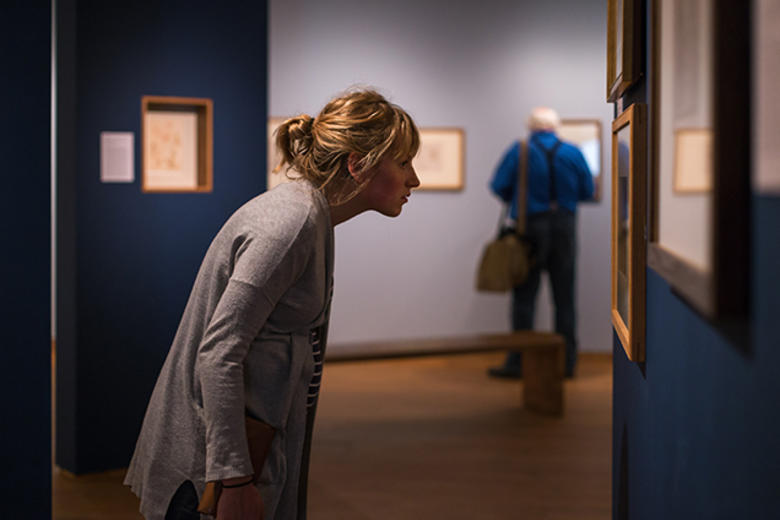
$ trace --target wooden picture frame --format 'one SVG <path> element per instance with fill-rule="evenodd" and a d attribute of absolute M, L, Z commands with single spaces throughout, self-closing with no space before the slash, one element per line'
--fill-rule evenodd
<path fill-rule="evenodd" d="M 668 282 L 673 291 L 701 315 L 712 321 L 741 319 L 747 316 L 749 306 L 750 166 L 750 52 L 750 2 L 734 2 L 727 0 L 691 0 L 684 2 L 656 0 L 652 7 L 652 141 L 650 216 L 648 265 Z M 699 133 L 699 144 L 685 145 L 680 140 L 681 133 L 692 129 Z"/>
<path fill-rule="evenodd" d="M 156 193 L 211 192 L 213 184 L 213 100 L 205 98 L 197 98 L 154 96 L 143 96 L 141 103 L 141 121 L 142 193 Z"/>
<path fill-rule="evenodd" d="M 629 360 L 636 362 L 645 362 L 645 271 L 646 187 L 646 105 L 635 103 L 628 107 L 612 124 L 612 167 L 611 258 L 611 313 L 612 323 Z"/>
<path fill-rule="evenodd" d="M 608 0 L 607 7 L 607 79 L 606 98 L 608 102 L 614 102 L 625 90 L 639 79 L 641 70 L 641 13 L 639 0 Z"/>
<path fill-rule="evenodd" d="M 420 149 L 412 161 L 421 185 L 415 190 L 454 191 L 463 190 L 464 184 L 465 131 L 461 128 L 450 127 L 419 127 L 420 137 Z"/>
<path fill-rule="evenodd" d="M 586 161 L 593 177 L 594 185 L 594 192 L 592 200 L 583 202 L 599 202 L 602 196 L 603 174 L 602 122 L 598 119 L 583 119 L 567 118 L 561 120 L 557 132 L 559 138 L 578 147 Z"/>

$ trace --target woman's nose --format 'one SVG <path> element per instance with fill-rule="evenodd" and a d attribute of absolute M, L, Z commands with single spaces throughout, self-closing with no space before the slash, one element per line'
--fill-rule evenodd
<path fill-rule="evenodd" d="M 411 174 L 407 179 L 407 185 L 413 188 L 418 186 L 420 185 L 420 181 L 418 177 L 414 168 L 412 166 L 411 170 Z"/>

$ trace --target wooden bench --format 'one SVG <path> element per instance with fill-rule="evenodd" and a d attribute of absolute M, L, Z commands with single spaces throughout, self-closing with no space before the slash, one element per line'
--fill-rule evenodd
<path fill-rule="evenodd" d="M 565 360 L 565 342 L 563 337 L 554 333 L 528 330 L 497 334 L 487 334 L 406 340 L 385 341 L 343 345 L 328 350 L 327 360 L 356 360 L 466 353 L 485 351 L 514 350 L 523 351 L 523 405 L 526 410 L 549 415 L 561 415 L 563 411 L 563 387 Z"/>

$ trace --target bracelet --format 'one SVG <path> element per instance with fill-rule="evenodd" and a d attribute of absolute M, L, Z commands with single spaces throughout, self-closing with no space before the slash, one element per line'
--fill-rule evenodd
<path fill-rule="evenodd" d="M 224 488 L 237 488 L 249 485 L 253 483 L 254 479 L 253 478 L 243 483 L 242 483 L 230 485 L 222 484 L 223 489 Z"/>

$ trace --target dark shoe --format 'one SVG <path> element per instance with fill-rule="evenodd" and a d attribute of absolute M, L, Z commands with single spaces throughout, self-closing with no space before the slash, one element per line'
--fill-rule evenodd
<path fill-rule="evenodd" d="M 514 367 L 508 367 L 504 365 L 496 367 L 490 367 L 488 370 L 488 375 L 494 377 L 503 378 L 518 379 L 522 379 L 522 370 L 518 368 Z"/>

